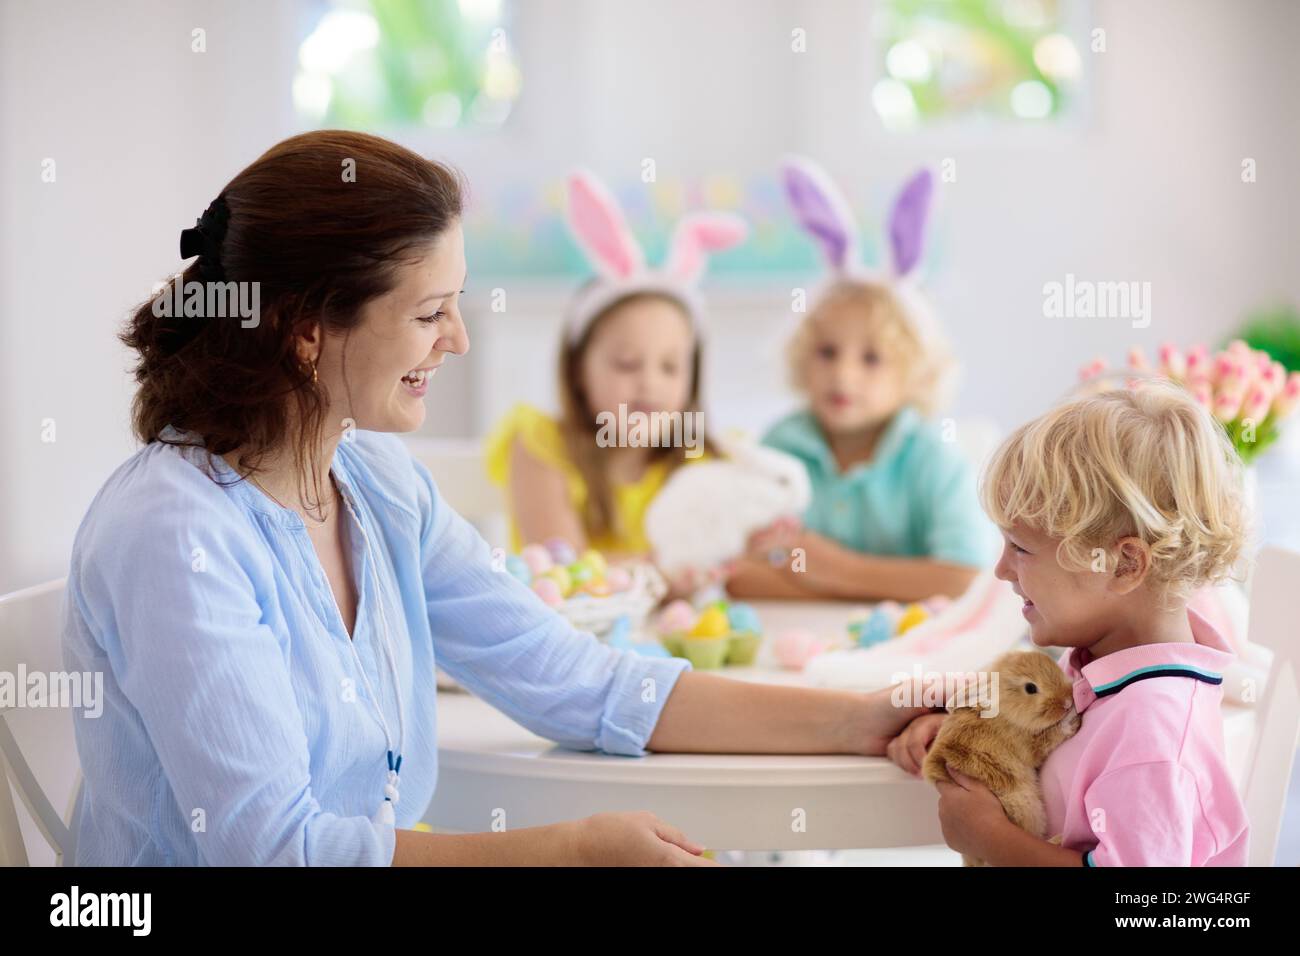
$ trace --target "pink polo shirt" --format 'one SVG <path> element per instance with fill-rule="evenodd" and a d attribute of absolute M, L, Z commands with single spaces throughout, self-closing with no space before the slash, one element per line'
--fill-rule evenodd
<path fill-rule="evenodd" d="M 1085 863 L 1095 866 L 1245 866 L 1249 827 L 1245 811 L 1225 761 L 1221 712 L 1222 674 L 1233 658 L 1231 649 L 1202 616 L 1188 609 L 1195 643 L 1158 643 L 1129 648 L 1092 660 L 1087 648 L 1074 648 L 1059 664 L 1073 682 L 1074 701 L 1082 719 L 1078 733 L 1053 751 L 1040 773 L 1050 835 L 1063 834 L 1062 845 L 1086 853 Z"/>

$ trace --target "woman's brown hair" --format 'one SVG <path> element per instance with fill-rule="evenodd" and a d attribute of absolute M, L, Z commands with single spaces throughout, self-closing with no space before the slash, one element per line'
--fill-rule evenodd
<path fill-rule="evenodd" d="M 614 301 L 591 320 L 579 340 L 562 344 L 559 358 L 558 375 L 561 411 L 560 428 L 569 457 L 585 483 L 587 495 L 581 519 L 589 537 L 622 532 L 613 499 L 613 491 L 605 469 L 604 450 L 597 443 L 598 423 L 585 392 L 582 371 L 583 358 L 596 330 L 606 318 L 625 305 L 644 300 L 663 300 L 685 310 L 685 306 L 674 298 L 657 292 L 636 292 Z M 701 407 L 700 384 L 703 359 L 701 340 L 696 336 L 690 365 L 691 387 L 684 414 L 698 413 Z M 669 474 L 686 461 L 684 449 L 665 445 L 649 449 L 651 463 L 666 462 Z M 707 430 L 702 447 L 711 454 L 716 454 L 716 447 L 707 439 Z"/>
<path fill-rule="evenodd" d="M 188 265 L 176 281 L 201 282 L 215 274 L 226 282 L 257 283 L 259 314 L 254 324 L 231 318 L 160 315 L 154 307 L 160 296 L 173 296 L 171 281 L 134 312 L 119 338 L 139 355 L 133 372 L 139 387 L 133 403 L 133 430 L 141 442 L 167 441 L 160 436 L 168 424 L 195 433 L 210 453 L 218 456 L 242 447 L 240 465 L 255 473 L 265 454 L 289 448 L 298 473 L 311 472 L 310 489 L 320 480 L 310 450 L 320 443 L 327 404 L 324 388 L 298 359 L 295 334 L 305 323 L 319 321 L 326 332 L 347 332 L 357 324 L 362 306 L 395 287 L 397 266 L 420 255 L 461 217 L 464 183 L 456 171 L 381 138 L 357 132 L 326 130 L 296 135 L 274 146 L 223 187 L 214 205 L 224 205 L 225 228 L 209 254 Z"/>

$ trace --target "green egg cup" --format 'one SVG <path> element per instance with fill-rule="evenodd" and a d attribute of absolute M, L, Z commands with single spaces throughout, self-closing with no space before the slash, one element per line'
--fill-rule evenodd
<path fill-rule="evenodd" d="M 660 635 L 660 642 L 670 654 L 675 657 L 683 657 L 683 632 L 674 632 L 672 633 Z"/>
<path fill-rule="evenodd" d="M 728 642 L 729 646 L 726 663 L 730 666 L 749 666 L 753 664 L 756 658 L 762 639 L 761 635 L 751 632 L 737 632 L 732 634 Z"/>
<path fill-rule="evenodd" d="M 722 667 L 727 657 L 730 641 L 727 637 L 705 638 L 688 636 L 682 639 L 682 656 L 689 660 L 694 667 L 701 670 L 716 669 Z"/>

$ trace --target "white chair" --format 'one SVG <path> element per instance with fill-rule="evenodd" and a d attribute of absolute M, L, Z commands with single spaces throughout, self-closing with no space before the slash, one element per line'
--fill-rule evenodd
<path fill-rule="evenodd" d="M 503 545 L 507 542 L 506 523 L 507 506 L 503 491 L 488 480 L 480 439 L 404 438 L 413 456 L 428 468 L 443 498 L 462 516 L 475 525 L 489 542 Z"/>
<path fill-rule="evenodd" d="M 81 791 L 82 776 L 74 737 L 72 712 L 65 707 L 0 707 L 0 866 L 22 866 L 47 862 L 62 866 L 74 859 L 75 839 L 72 823 Z M 13 675 L 16 693 L 22 696 L 26 688 L 17 682 L 20 665 L 26 673 L 56 674 L 64 671 L 61 647 L 62 605 L 66 582 L 58 580 L 0 597 L 0 672 Z M 28 813 L 20 821 L 11 791 L 12 786 Z M 42 837 L 46 845 L 30 858 L 27 847 L 38 847 Z M 66 807 L 62 816 L 54 807 Z"/>
<path fill-rule="evenodd" d="M 1251 825 L 1249 864 L 1253 866 L 1273 866 L 1282 824 L 1288 787 L 1300 729 L 1300 638 L 1295 625 L 1294 594 L 1300 579 L 1300 554 L 1276 548 L 1266 548 L 1259 556 L 1254 566 L 1248 632 L 1248 640 L 1271 650 L 1273 657 L 1263 694 L 1257 705 L 1256 721 L 1245 776 L 1243 798 Z"/>

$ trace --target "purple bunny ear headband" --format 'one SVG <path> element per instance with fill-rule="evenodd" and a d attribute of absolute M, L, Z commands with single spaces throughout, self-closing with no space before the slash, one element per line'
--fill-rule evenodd
<path fill-rule="evenodd" d="M 737 245 L 748 235 L 748 227 L 742 218 L 728 213 L 702 212 L 687 214 L 675 228 L 664 265 L 658 269 L 648 269 L 641 246 L 631 232 L 616 201 L 595 176 L 582 170 L 569 177 L 567 219 L 572 233 L 598 277 L 578 292 L 567 315 L 565 333 L 569 344 L 579 341 L 594 318 L 619 299 L 638 293 L 657 293 L 681 302 L 698 333 L 704 307 L 697 287 L 711 254 Z"/>
<path fill-rule="evenodd" d="M 920 170 L 906 182 L 893 202 L 888 228 L 889 268 L 871 271 L 859 259 L 857 226 L 849 206 L 829 176 L 813 161 L 800 157 L 790 157 L 783 163 L 782 178 L 787 197 L 798 223 L 816 242 L 829 271 L 827 286 L 848 282 L 883 286 L 893 293 L 923 347 L 937 358 L 951 353 L 947 338 L 917 286 L 918 265 L 921 259 L 934 185 L 933 174 L 927 169 Z"/>

